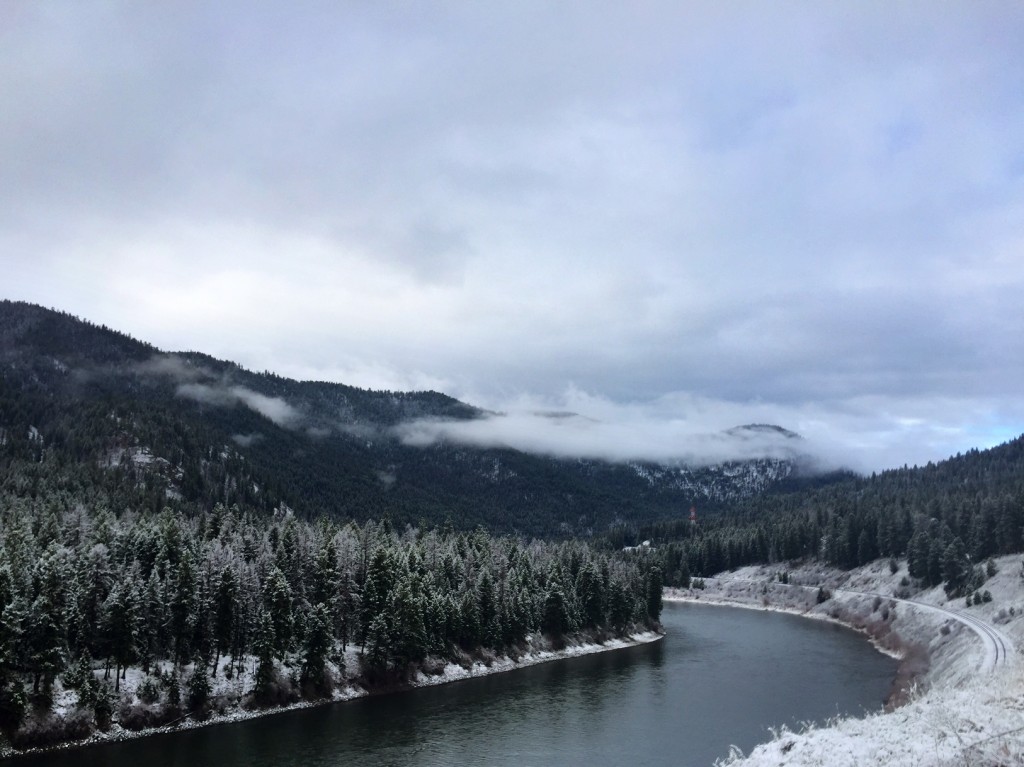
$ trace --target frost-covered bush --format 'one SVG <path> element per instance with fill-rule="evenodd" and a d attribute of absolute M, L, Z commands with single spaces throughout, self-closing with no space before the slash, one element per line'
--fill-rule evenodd
<path fill-rule="evenodd" d="M 158 701 L 160 692 L 159 688 L 160 682 L 151 676 L 145 678 L 138 688 L 137 693 L 139 700 L 146 704 L 152 704 Z"/>
<path fill-rule="evenodd" d="M 7 729 L 16 728 L 23 720 L 28 703 L 27 697 L 21 682 L 15 679 L 7 683 L 0 682 L 0 728 Z"/>
<path fill-rule="evenodd" d="M 299 699 L 299 691 L 297 686 L 291 678 L 285 677 L 276 668 L 270 667 L 261 680 L 259 686 L 253 693 L 250 699 L 245 705 L 250 708 L 257 707 L 267 707 L 285 705 L 295 702 Z"/>
<path fill-rule="evenodd" d="M 91 702 L 93 709 L 97 727 L 102 730 L 106 730 L 110 725 L 114 710 L 115 700 L 115 694 L 109 683 L 103 683 L 98 686 L 93 699 Z"/>
<path fill-rule="evenodd" d="M 118 709 L 117 721 L 125 730 L 138 731 L 144 729 L 158 727 L 172 722 L 181 718 L 182 714 L 179 708 L 173 706 L 125 705 Z"/>
<path fill-rule="evenodd" d="M 12 744 L 19 749 L 49 746 L 68 741 L 86 739 L 93 731 L 93 714 L 85 708 L 76 708 L 65 716 L 50 714 L 40 717 L 30 717 L 11 737 Z"/>
<path fill-rule="evenodd" d="M 207 708 L 212 690 L 212 686 L 203 664 L 197 662 L 193 673 L 189 680 L 188 687 L 188 707 L 190 712 L 194 714 L 200 714 Z"/>

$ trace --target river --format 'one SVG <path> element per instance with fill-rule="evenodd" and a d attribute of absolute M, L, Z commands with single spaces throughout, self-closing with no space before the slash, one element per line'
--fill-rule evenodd
<path fill-rule="evenodd" d="M 746 751 L 769 737 L 768 727 L 822 721 L 837 714 L 880 709 L 895 673 L 895 661 L 876 652 L 861 635 L 835 625 L 784 614 L 667 602 L 662 620 L 669 634 L 662 642 L 544 664 L 508 673 L 229 724 L 18 759 L 20 767 L 149 767 L 213 765 L 217 767 L 339 767 L 346 765 L 442 766 L 455 765 L 541 766 L 708 765 L 727 754 L 732 743 Z"/>

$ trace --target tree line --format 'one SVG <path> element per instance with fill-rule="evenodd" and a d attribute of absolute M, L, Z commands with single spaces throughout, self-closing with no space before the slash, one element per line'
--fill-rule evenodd
<path fill-rule="evenodd" d="M 189 517 L 175 512 L 116 514 L 75 503 L 8 498 L 0 503 L 0 726 L 13 731 L 28 710 L 47 711 L 58 676 L 102 717 L 131 665 L 151 673 L 158 660 L 193 669 L 183 705 L 201 706 L 209 692 L 209 676 L 255 673 L 254 702 L 272 703 L 284 667 L 292 668 L 303 695 L 325 696 L 334 682 L 326 668 L 343 668 L 348 645 L 359 645 L 362 678 L 400 680 L 428 656 L 445 659 L 480 650 L 507 651 L 539 631 L 554 639 L 573 632 L 621 633 L 637 624 L 656 625 L 661 610 L 661 576 L 653 566 L 599 553 L 579 542 L 552 543 L 441 528 L 393 528 L 389 522 L 302 521 L 291 515 L 268 516 L 221 505 Z M 180 690 L 160 692 L 168 702 L 180 701 Z M 92 670 L 102 668 L 103 685 Z"/>
<path fill-rule="evenodd" d="M 907 558 L 910 575 L 929 587 L 943 583 L 952 595 L 971 590 L 977 569 L 989 558 L 1024 551 L 1024 436 L 986 451 L 973 450 L 937 464 L 897 469 L 791 494 L 759 496 L 736 505 L 732 510 L 702 517 L 696 526 L 685 516 L 646 525 L 620 524 L 607 535 L 607 545 L 617 549 L 647 539 L 655 544 L 650 556 L 657 560 L 668 585 L 687 585 L 691 576 L 705 576 L 747 565 L 815 558 L 842 569 L 851 569 L 879 558 Z"/>

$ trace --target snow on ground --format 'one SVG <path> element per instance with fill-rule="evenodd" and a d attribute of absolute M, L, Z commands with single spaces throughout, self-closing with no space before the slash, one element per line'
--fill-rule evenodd
<path fill-rule="evenodd" d="M 948 600 L 941 587 L 915 592 L 908 584 L 905 561 L 894 574 L 885 560 L 846 573 L 815 564 L 789 570 L 783 565 L 748 567 L 707 580 L 705 590 L 666 590 L 666 598 L 782 610 L 817 618 L 838 621 L 863 629 L 881 649 L 903 658 L 903 674 L 913 674 L 914 687 L 906 704 L 889 713 L 839 719 L 824 727 L 815 727 L 799 733 L 784 730 L 746 756 L 736 752 L 721 763 L 730 767 L 883 765 L 895 767 L 961 765 L 1024 765 L 1024 668 L 1014 647 L 1024 647 L 1024 570 L 1020 555 L 996 559 L 998 572 L 981 587 L 993 595 L 990 603 L 967 607 L 963 598 Z M 983 641 L 978 632 L 988 635 L 987 626 L 995 629 L 994 637 L 1007 640 L 1007 659 L 993 666 L 994 638 Z M 978 630 L 943 611 L 950 610 L 981 622 Z M 834 597 L 818 604 L 818 587 L 824 585 Z M 779 574 L 788 572 L 789 585 L 778 582 Z M 924 604 L 906 602 L 902 596 Z"/>
<path fill-rule="evenodd" d="M 332 663 L 327 664 L 334 678 L 343 680 L 333 691 L 330 700 L 303 701 L 272 708 L 252 710 L 243 709 L 239 704 L 245 696 L 252 691 L 255 679 L 256 657 L 246 656 L 243 661 L 247 673 L 229 678 L 223 671 L 228 659 L 223 659 L 216 677 L 211 679 L 211 698 L 215 703 L 215 709 L 209 717 L 199 722 L 185 716 L 169 725 L 135 731 L 127 730 L 114 722 L 107 732 L 96 732 L 84 741 L 56 746 L 62 748 L 97 742 L 123 740 L 157 733 L 249 719 L 282 711 L 315 706 L 367 696 L 370 692 L 358 684 L 354 677 L 360 667 L 360 647 L 349 645 L 344 654 L 344 663 L 348 673 L 344 674 Z M 507 671 L 556 660 L 628 647 L 660 640 L 664 635 L 651 631 L 635 632 L 624 638 L 613 638 L 600 643 L 578 639 L 568 638 L 564 647 L 554 650 L 548 640 L 539 635 L 529 635 L 518 657 L 485 655 L 484 660 L 472 660 L 467 654 L 464 665 L 449 663 L 437 666 L 436 673 L 417 672 L 410 687 L 432 686 Z M 138 668 L 128 668 L 120 682 L 119 701 L 133 705 L 140 705 L 138 693 L 144 681 L 163 671 L 171 673 L 175 670 L 169 661 L 154 663 L 151 675 Z M 65 689 L 59 677 L 54 686 L 55 713 L 62 716 L 71 711 L 78 702 L 77 692 Z M 194 671 L 193 664 L 177 668 L 178 677 L 183 687 Z M 27 753 L 38 749 L 17 752 L 0 743 L 0 759 L 19 753 Z M 104 668 L 93 668 L 97 679 L 104 680 Z M 288 676 L 289 668 L 278 666 L 281 676 Z M 113 684 L 115 673 L 111 670 L 109 683 Z"/>
<path fill-rule="evenodd" d="M 516 659 L 506 656 L 493 658 L 488 665 L 481 662 L 473 663 L 469 668 L 450 662 L 437 674 L 427 674 L 420 671 L 413 682 L 413 686 L 427 686 L 516 669 L 563 658 L 575 657 L 610 650 L 619 649 L 662 639 L 662 635 L 654 632 L 642 632 L 632 635 L 627 639 L 611 639 L 602 644 L 583 642 L 571 644 L 559 650 L 545 648 L 545 642 L 536 636 L 528 636 L 527 641 L 530 649 Z"/>

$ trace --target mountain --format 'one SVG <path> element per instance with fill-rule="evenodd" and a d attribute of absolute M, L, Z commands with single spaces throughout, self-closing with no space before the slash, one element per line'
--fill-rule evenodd
<path fill-rule="evenodd" d="M 973 592 L 983 583 L 981 564 L 988 558 L 1024 552 L 1024 435 L 985 450 L 974 449 L 925 466 L 894 469 L 864 477 L 849 475 L 837 481 L 799 488 L 794 492 L 761 493 L 733 503 L 729 514 L 702 517 L 697 526 L 684 519 L 670 519 L 638 524 L 627 522 L 606 533 L 610 547 L 630 546 L 644 540 L 651 540 L 668 584 L 683 585 L 691 575 L 709 575 L 747 565 L 805 559 L 819 560 L 845 570 L 861 566 L 878 558 L 907 558 L 911 576 L 930 586 L 945 582 L 950 593 Z"/>
<path fill-rule="evenodd" d="M 396 427 L 414 420 L 471 420 L 493 415 L 438 392 L 371 391 L 335 383 L 290 380 L 268 372 L 257 373 L 197 352 L 168 353 L 116 331 L 27 303 L 0 301 L 0 491 L 19 496 L 34 484 L 60 482 L 75 493 L 123 510 L 237 504 L 269 512 L 291 510 L 311 519 L 321 514 L 360 520 L 388 515 L 397 523 L 424 521 L 543 535 L 590 534 L 622 520 L 652 520 L 684 516 L 692 503 L 706 508 L 818 480 L 804 476 L 798 436 L 777 426 L 747 425 L 719 435 L 725 441 L 781 436 L 793 447 L 771 457 L 702 467 L 550 458 L 509 449 L 472 447 L 446 442 L 417 447 L 403 442 Z"/>

